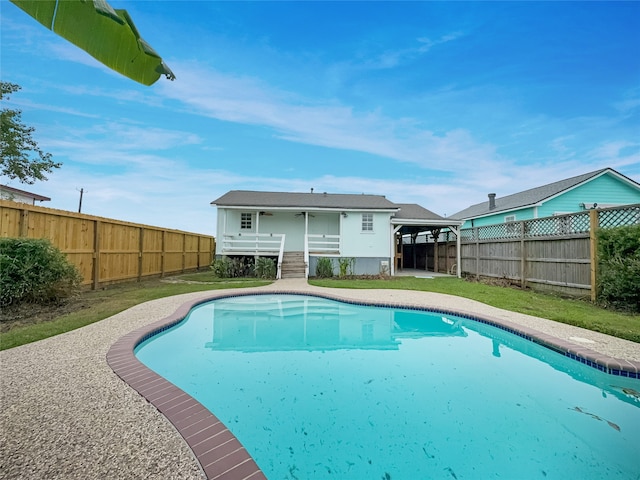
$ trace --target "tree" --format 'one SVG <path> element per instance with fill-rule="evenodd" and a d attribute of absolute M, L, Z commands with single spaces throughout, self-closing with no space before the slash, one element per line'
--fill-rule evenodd
<path fill-rule="evenodd" d="M 47 180 L 45 174 L 51 173 L 54 168 L 58 168 L 62 165 L 53 161 L 50 153 L 44 153 L 32 137 L 35 128 L 24 125 L 21 118 L 21 111 L 2 107 L 0 111 L 0 153 L 1 165 L 0 174 L 13 179 L 17 179 L 22 183 L 33 184 L 37 180 Z M 0 82 L 0 100 L 6 100 L 9 95 L 18 91 L 21 86 L 7 82 Z"/>

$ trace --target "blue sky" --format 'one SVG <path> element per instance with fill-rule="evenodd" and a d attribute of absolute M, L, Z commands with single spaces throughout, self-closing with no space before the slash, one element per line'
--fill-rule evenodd
<path fill-rule="evenodd" d="M 640 2 L 251 2 L 110 0 L 111 6 L 128 10 L 143 38 L 156 49 L 178 78 L 172 82 L 163 78 L 148 88 L 112 72 L 5 0 L 1 0 L 1 79 L 23 86 L 10 100 L 23 112 L 23 122 L 36 128 L 35 139 L 64 166 L 51 174 L 48 181 L 25 186 L 13 181 L 9 185 L 51 197 L 48 207 L 77 211 L 81 187 L 85 191 L 82 213 L 215 235 L 215 209 L 210 202 L 231 189 L 382 194 L 396 203 L 417 203 L 445 217 L 486 199 L 490 191 L 502 196 L 608 166 L 640 182 Z"/>

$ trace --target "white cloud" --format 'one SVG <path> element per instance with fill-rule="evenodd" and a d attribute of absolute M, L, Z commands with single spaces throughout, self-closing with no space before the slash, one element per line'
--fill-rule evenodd
<path fill-rule="evenodd" d="M 121 165 L 144 167 L 148 169 L 154 168 L 171 169 L 174 161 L 158 154 L 150 153 L 201 143 L 201 139 L 196 135 L 185 131 L 171 130 L 148 126 L 142 126 L 130 123 L 121 123 L 109 122 L 94 125 L 83 128 L 50 128 L 45 135 L 41 135 L 39 142 L 44 150 L 55 152 L 56 157 L 64 157 L 79 164 L 104 165 L 110 166 Z"/>
<path fill-rule="evenodd" d="M 452 130 L 442 135 L 420 128 L 415 120 L 389 118 L 378 112 L 359 112 L 350 107 L 335 102 L 319 104 L 309 99 L 300 99 L 289 93 L 272 89 L 251 78 L 223 74 L 195 64 L 177 65 L 181 72 L 181 81 L 174 84 L 162 84 L 159 89 L 161 95 L 181 102 L 191 108 L 193 113 L 225 121 L 271 127 L 279 138 L 301 143 L 368 153 L 418 165 L 425 168 L 448 171 L 474 166 L 486 167 L 501 160 L 496 154 L 494 146 L 476 141 L 470 132 L 462 129 Z"/>

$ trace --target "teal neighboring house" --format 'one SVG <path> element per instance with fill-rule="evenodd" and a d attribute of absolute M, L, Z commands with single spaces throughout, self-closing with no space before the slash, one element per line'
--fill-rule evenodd
<path fill-rule="evenodd" d="M 634 204 L 640 204 L 640 184 L 633 180 L 610 168 L 606 168 L 580 175 L 499 198 L 495 193 L 488 194 L 488 201 L 473 205 L 451 216 L 452 219 L 463 221 L 462 229 L 533 219 L 578 212 L 595 208 L 603 208 Z"/>

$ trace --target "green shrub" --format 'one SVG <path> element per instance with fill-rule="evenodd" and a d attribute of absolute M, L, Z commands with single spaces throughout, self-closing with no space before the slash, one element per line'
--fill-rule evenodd
<path fill-rule="evenodd" d="M 255 271 L 256 277 L 264 279 L 274 279 L 276 276 L 276 263 L 273 258 L 263 257 L 258 257 L 255 263 Z"/>
<path fill-rule="evenodd" d="M 331 259 L 326 257 L 319 257 L 316 266 L 316 277 L 323 278 L 329 278 L 333 277 L 333 263 Z"/>
<path fill-rule="evenodd" d="M 343 257 L 338 259 L 339 269 L 339 277 L 344 277 L 349 275 L 353 275 L 354 271 L 355 263 L 355 258 L 351 257 Z"/>
<path fill-rule="evenodd" d="M 606 306 L 612 306 L 619 309 L 640 312 L 640 224 L 609 229 L 598 230 L 598 301 Z"/>
<path fill-rule="evenodd" d="M 36 303 L 45 303 L 56 302 L 70 296 L 78 291 L 82 278 L 75 265 L 71 264 L 62 252 L 45 239 L 5 238 L 0 238 L 0 306 L 5 306 L 27 302 Z"/>
<path fill-rule="evenodd" d="M 226 257 L 221 257 L 223 258 L 218 258 L 214 259 L 210 267 L 214 274 L 218 278 L 230 278 L 231 264 L 230 260 Z"/>
<path fill-rule="evenodd" d="M 211 269 L 213 270 L 215 276 L 219 278 L 238 278 L 253 277 L 254 267 L 253 258 L 249 257 L 223 257 L 214 260 L 211 265 Z"/>

